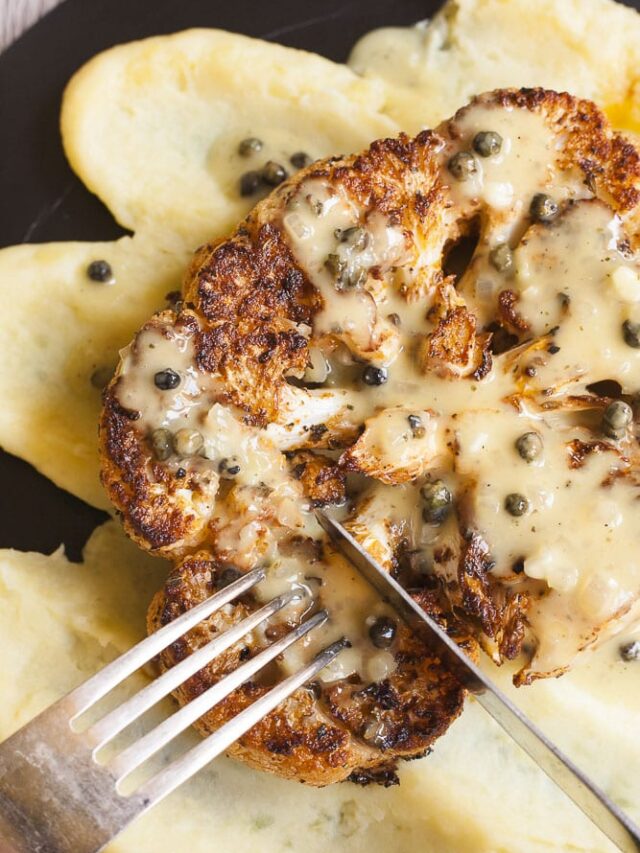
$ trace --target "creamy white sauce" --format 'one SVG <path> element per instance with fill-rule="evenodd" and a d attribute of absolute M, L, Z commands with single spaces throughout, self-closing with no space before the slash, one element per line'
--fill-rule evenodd
<path fill-rule="evenodd" d="M 121 353 L 120 377 L 117 388 L 118 400 L 124 408 L 141 414 L 140 425 L 150 429 L 175 427 L 176 429 L 186 424 L 193 408 L 199 406 L 205 386 L 211 384 L 211 379 L 203 375 L 196 366 L 192 335 L 188 333 L 180 333 L 168 327 L 162 331 L 155 329 L 143 330 L 134 342 Z M 159 390 L 154 381 L 155 374 L 168 369 L 175 371 L 181 380 L 175 389 Z"/>
<path fill-rule="evenodd" d="M 192 365 L 193 350 L 186 335 L 157 340 L 146 331 L 126 356 L 118 388 L 122 404 L 141 411 L 140 426 L 147 430 L 184 424 L 202 433 L 203 446 L 197 458 L 180 462 L 196 472 L 223 459 L 240 466 L 227 497 L 219 501 L 210 523 L 216 549 L 246 568 L 264 560 L 271 566 L 265 596 L 295 584 L 310 593 L 295 606 L 304 613 L 310 595 L 330 610 L 332 622 L 308 642 L 313 648 L 344 633 L 354 643 L 338 669 L 367 677 L 389 669 L 367 641 L 366 616 L 376 602 L 342 560 L 328 554 L 312 570 L 323 581 L 309 588 L 306 558 L 289 555 L 283 547 L 292 534 L 321 535 L 297 481 L 289 474 L 283 451 L 306 446 L 353 445 L 343 459 L 366 476 L 345 512 L 352 533 L 387 567 L 393 566 L 399 543 L 429 558 L 446 544 L 455 550 L 440 570 L 453 579 L 459 546 L 454 513 L 442 526 L 423 520 L 422 484 L 443 477 L 468 524 L 483 536 L 494 563 L 493 576 L 535 594 L 528 618 L 537 652 L 531 667 L 540 672 L 561 671 L 583 647 L 633 624 L 635 603 L 640 596 L 640 564 L 636 557 L 640 524 L 637 486 L 625 473 L 629 465 L 613 448 L 591 454 L 579 468 L 570 469 L 566 444 L 574 438 L 602 439 L 596 415 L 587 407 L 557 406 L 567 389 L 584 394 L 588 383 L 615 378 L 628 393 L 640 390 L 640 351 L 625 343 L 621 324 L 640 317 L 638 261 L 625 243 L 622 223 L 604 203 L 593 201 L 581 174 L 562 165 L 562 140 L 540 116 L 524 110 L 477 105 L 451 124 L 437 151 L 445 228 L 437 235 L 408 232 L 356 203 L 341 184 L 310 177 L 283 200 L 282 229 L 296 259 L 323 301 L 308 331 L 310 362 L 305 379 L 319 387 L 282 386 L 278 419 L 263 430 L 244 425 L 239 414 L 216 402 L 216 378 L 202 376 Z M 522 347 L 494 356 L 489 372 L 474 379 L 467 366 L 444 370 L 419 356 L 441 321 L 465 306 L 476 318 L 478 335 L 496 318 L 519 337 Z M 449 232 L 456 237 L 473 218 L 479 222 L 478 247 L 454 289 L 452 279 L 438 291 L 419 282 L 438 266 Z M 461 181 L 451 167 L 451 157 L 474 150 L 474 137 L 482 130 L 500 134 L 500 151 L 485 158 L 474 152 L 474 172 Z M 535 428 L 543 437 L 544 455 L 532 465 L 522 461 L 513 447 L 518 436 Z M 550 224 L 532 224 L 531 199 L 543 192 L 553 197 L 560 211 Z M 176 391 L 162 392 L 153 387 L 154 370 L 177 369 L 183 381 Z M 504 242 L 513 250 L 510 269 L 498 269 L 491 252 Z M 529 510 L 517 519 L 504 505 L 508 494 L 525 496 Z M 555 410 L 540 414 L 551 400 Z M 509 311 L 501 307 L 508 290 Z"/>
<path fill-rule="evenodd" d="M 623 337 L 622 327 L 625 320 L 640 321 L 640 306 L 637 292 L 638 260 L 619 251 L 623 236 L 619 219 L 602 203 L 580 203 L 566 212 L 554 226 L 531 230 L 515 253 L 516 273 L 513 286 L 519 297 L 517 307 L 536 337 L 557 326 L 553 342 L 559 349 L 540 369 L 532 387 L 553 388 L 565 386 L 567 382 L 595 382 L 607 379 L 617 380 L 628 394 L 637 392 L 640 372 L 640 350 L 628 346 Z"/>
<path fill-rule="evenodd" d="M 570 442 L 591 439 L 584 429 L 564 427 L 502 411 L 471 412 L 459 419 L 455 429 L 459 450 L 454 469 L 468 485 L 466 497 L 474 524 L 490 544 L 494 575 L 514 578 L 513 569 L 520 562 L 521 582 L 525 576 L 543 582 L 530 588 L 535 601 L 528 617 L 540 644 L 531 668 L 544 673 L 570 664 L 580 649 L 595 642 L 619 616 L 625 623 L 640 595 L 640 487 L 626 474 L 629 465 L 612 447 L 588 454 L 579 468 L 570 466 Z M 542 453 L 529 463 L 516 450 L 516 440 L 525 432 L 534 431 L 541 437 Z M 515 517 L 505 510 L 505 502 L 511 493 L 521 494 L 529 504 L 523 516 Z"/>
<path fill-rule="evenodd" d="M 371 269 L 376 268 L 381 273 L 387 272 L 391 266 L 400 262 L 406 250 L 406 239 L 401 229 L 388 225 L 379 213 L 365 218 L 341 187 L 335 188 L 317 177 L 304 182 L 289 201 L 283 220 L 284 228 L 297 259 L 321 294 L 324 302 L 322 309 L 314 319 L 314 330 L 318 336 L 330 334 L 370 361 L 388 361 L 398 349 L 399 337 L 392 324 L 381 316 L 369 284 Z M 359 230 L 349 240 L 349 229 Z"/>

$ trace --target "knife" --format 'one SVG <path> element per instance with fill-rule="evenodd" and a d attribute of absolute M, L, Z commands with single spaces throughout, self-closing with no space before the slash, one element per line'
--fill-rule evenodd
<path fill-rule="evenodd" d="M 529 720 L 410 596 L 399 583 L 375 561 L 344 527 L 321 510 L 316 510 L 316 518 L 336 548 L 398 613 L 411 629 L 421 636 L 436 651 L 465 688 L 474 695 L 478 702 L 545 773 L 623 853 L 638 853 L 640 849 L 640 830 L 626 814 Z"/>

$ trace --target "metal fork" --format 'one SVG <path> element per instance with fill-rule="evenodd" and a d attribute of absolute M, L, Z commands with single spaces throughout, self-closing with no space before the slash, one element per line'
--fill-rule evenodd
<path fill-rule="evenodd" d="M 345 639 L 328 645 L 306 665 L 278 684 L 212 734 L 129 793 L 122 792 L 123 781 L 153 755 L 271 661 L 329 618 L 325 610 L 316 613 L 148 732 L 105 764 L 96 759 L 98 751 L 149 709 L 260 624 L 302 595 L 294 590 L 278 596 L 234 626 L 220 634 L 83 731 L 78 731 L 77 720 L 117 686 L 191 629 L 264 579 L 265 570 L 256 568 L 130 649 L 0 745 L 0 853 L 97 853 L 137 817 L 146 812 L 231 745 L 274 708 L 331 662 L 346 645 Z"/>

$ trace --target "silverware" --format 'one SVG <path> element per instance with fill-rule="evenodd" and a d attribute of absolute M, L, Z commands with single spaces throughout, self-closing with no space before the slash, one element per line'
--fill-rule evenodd
<path fill-rule="evenodd" d="M 459 680 L 475 697 L 479 703 L 509 735 L 619 849 L 625 853 L 637 853 L 640 849 L 640 830 L 625 813 L 535 726 L 459 648 L 448 636 L 412 599 L 407 593 L 338 522 L 319 510 L 315 512 L 319 522 L 338 550 L 344 555 L 387 602 L 391 604 L 408 625 L 436 649 Z"/>
<path fill-rule="evenodd" d="M 312 661 L 279 684 L 207 738 L 128 793 L 121 787 L 145 762 L 278 655 L 328 619 L 327 612 L 321 610 L 228 675 L 105 763 L 97 761 L 100 750 L 135 720 L 250 631 L 292 602 L 300 594 L 292 590 L 277 597 L 205 645 L 85 729 L 79 727 L 84 715 L 115 688 L 197 624 L 254 587 L 265 577 L 264 569 L 255 569 L 147 638 L 48 709 L 0 745 L 0 853 L 97 853 L 137 817 L 151 808 L 226 749 L 280 703 L 332 661 L 346 645 L 343 639 L 324 648 Z M 626 853 L 640 850 L 640 833 L 628 817 L 564 756 L 489 680 L 338 523 L 318 511 L 318 519 L 335 544 L 412 627 L 434 643 L 458 677 L 483 706 L 579 807 Z"/>
<path fill-rule="evenodd" d="M 284 680 L 212 734 L 171 763 L 131 793 L 121 793 L 122 782 L 144 762 L 278 655 L 328 619 L 326 611 L 321 611 L 302 622 L 295 630 L 263 650 L 103 765 L 95 759 L 99 750 L 142 714 L 238 640 L 301 595 L 293 590 L 277 597 L 192 654 L 82 732 L 77 730 L 80 717 L 133 673 L 206 618 L 265 579 L 265 570 L 256 568 L 135 646 L 6 740 L 0 747 L 0 853 L 97 853 L 139 815 L 151 808 L 222 752 L 338 655 L 346 643 L 339 641 L 326 647 L 308 664 Z"/>

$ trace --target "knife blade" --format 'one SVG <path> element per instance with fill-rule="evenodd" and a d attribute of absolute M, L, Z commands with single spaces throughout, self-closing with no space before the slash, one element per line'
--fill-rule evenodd
<path fill-rule="evenodd" d="M 479 668 L 429 615 L 419 606 L 396 580 L 378 564 L 341 524 L 320 510 L 316 510 L 316 518 L 336 548 L 396 611 L 408 625 L 434 649 L 467 690 L 471 692 L 479 703 L 504 730 L 533 760 L 547 775 L 623 853 L 638 853 L 640 849 L 640 830 L 629 817 L 540 730 Z"/>

